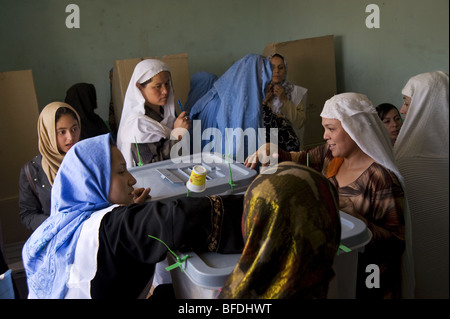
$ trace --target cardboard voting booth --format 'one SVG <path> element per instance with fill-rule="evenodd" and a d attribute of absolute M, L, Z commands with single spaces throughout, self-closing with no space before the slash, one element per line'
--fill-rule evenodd
<path fill-rule="evenodd" d="M 145 59 L 159 59 L 166 63 L 170 67 L 174 93 L 175 97 L 175 102 L 178 98 L 183 105 L 187 98 L 190 87 L 190 78 L 188 64 L 188 56 L 185 52 L 180 54 L 166 55 L 159 57 L 147 57 L 118 60 L 114 61 L 112 87 L 112 95 L 115 117 L 117 124 L 119 124 L 125 95 L 132 75 L 135 67 L 139 62 Z M 178 115 L 179 113 L 179 108 L 175 108 Z"/>
<path fill-rule="evenodd" d="M 183 272 L 178 268 L 171 270 L 171 275 L 176 298 L 181 299 L 212 299 L 216 298 L 220 290 L 235 267 L 240 257 L 240 254 L 222 254 L 210 252 L 175 252 L 182 259 L 186 254 L 190 256 L 182 264 Z M 348 252 L 339 251 L 339 253 L 335 258 L 333 265 L 335 276 L 329 284 L 328 299 L 354 299 L 356 295 L 356 272 L 358 260 L 358 253 L 364 251 L 364 247 L 368 244 L 372 237 L 371 232 L 362 221 L 354 217 L 343 212 L 340 212 L 341 224 L 342 228 L 341 233 L 341 243 L 351 250 Z M 170 265 L 176 262 L 174 255 L 168 254 L 168 261 Z"/>
<path fill-rule="evenodd" d="M 285 57 L 288 67 L 287 77 L 290 82 L 308 89 L 307 95 L 306 118 L 300 143 L 303 148 L 310 148 L 323 143 L 323 129 L 321 125 L 320 113 L 326 100 L 337 94 L 336 81 L 334 39 L 333 34 L 319 37 L 282 42 L 274 42 L 266 45 L 262 53 L 265 57 L 275 53 L 280 53 Z M 183 105 L 187 99 L 190 88 L 190 77 L 187 52 L 179 54 L 165 55 L 161 57 L 144 57 L 119 60 L 114 61 L 112 90 L 115 118 L 117 123 L 119 123 L 126 91 L 136 64 L 144 59 L 157 58 L 167 63 L 171 71 L 175 98 L 180 100 Z M 180 111 L 179 108 L 175 108 L 178 115 Z"/>
<path fill-rule="evenodd" d="M 18 181 L 21 167 L 28 161 L 38 154 L 37 122 L 39 114 L 39 110 L 33 78 L 32 70 L 20 70 L 0 73 L 0 117 L 2 120 L 2 125 L 0 125 L 0 133 L 2 137 L 0 140 L 0 162 L 2 181 L 2 186 L 0 186 L 0 219 L 2 220 L 3 234 L 3 242 L 8 243 L 22 241 L 26 240 L 31 233 L 22 224 L 20 220 L 18 203 L 19 191 Z"/>

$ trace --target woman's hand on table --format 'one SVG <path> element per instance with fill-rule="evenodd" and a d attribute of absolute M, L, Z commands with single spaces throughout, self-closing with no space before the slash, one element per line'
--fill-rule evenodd
<path fill-rule="evenodd" d="M 150 190 L 150 188 L 136 188 L 133 192 L 133 197 L 134 203 L 139 204 L 144 204 L 146 200 L 151 198 L 150 194 L 149 196 Z"/>
<path fill-rule="evenodd" d="M 268 166 L 274 162 L 278 162 L 279 154 L 278 155 L 279 150 L 277 145 L 272 143 L 266 143 L 259 148 L 255 153 L 247 157 L 243 164 L 250 169 L 255 169 L 259 161 L 263 166 Z"/>

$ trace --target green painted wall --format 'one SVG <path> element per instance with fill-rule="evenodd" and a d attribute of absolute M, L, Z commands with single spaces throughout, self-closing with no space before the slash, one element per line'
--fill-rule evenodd
<path fill-rule="evenodd" d="M 79 82 L 93 83 L 97 90 L 99 108 L 97 112 L 106 120 L 109 101 L 109 72 L 114 60 L 146 56 L 188 52 L 190 73 L 201 70 L 210 71 L 220 75 L 235 61 L 247 53 L 261 53 L 267 43 L 293 40 L 333 34 L 335 39 L 338 92 L 353 91 L 367 94 L 374 103 L 391 102 L 401 107 L 401 89 L 410 77 L 419 73 L 437 70 L 449 71 L 449 0 L 386 0 L 382 1 L 342 0 L 282 0 L 278 1 L 258 0 L 167 0 L 163 1 L 143 0 L 14 0 L 0 0 L 0 72 L 25 69 L 33 69 L 38 100 L 41 108 L 51 101 L 64 99 L 66 90 L 73 84 Z M 71 3 L 77 4 L 80 9 L 80 29 L 68 29 L 65 24 L 67 16 L 66 6 Z M 366 27 L 366 6 L 373 3 L 380 7 L 380 29 L 370 29 Z"/>

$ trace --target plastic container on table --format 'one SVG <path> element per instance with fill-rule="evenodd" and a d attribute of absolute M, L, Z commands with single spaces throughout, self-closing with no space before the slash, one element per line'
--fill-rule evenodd
<path fill-rule="evenodd" d="M 187 253 L 190 257 L 182 264 L 183 272 L 178 268 L 171 271 L 171 275 L 176 297 L 180 299 L 214 299 L 235 267 L 240 257 L 240 254 L 221 254 L 209 252 L 190 252 L 184 253 L 176 252 L 181 259 Z M 362 221 L 354 217 L 343 212 L 340 212 L 341 226 L 341 244 L 352 250 L 348 252 L 340 251 L 335 258 L 333 265 L 335 276 L 330 283 L 328 295 L 328 299 L 351 299 L 355 298 L 356 292 L 356 281 L 358 257 L 358 253 L 364 251 L 364 247 L 371 239 L 372 235 L 370 231 Z M 168 257 L 169 264 L 176 263 L 174 258 L 169 252 Z"/>
<path fill-rule="evenodd" d="M 188 190 L 186 186 L 194 166 L 200 165 L 206 168 L 206 187 L 204 191 L 200 192 L 189 191 L 189 196 L 201 196 L 223 194 L 233 194 L 245 192 L 247 188 L 256 176 L 257 172 L 246 167 L 242 164 L 225 160 L 220 154 L 202 153 L 177 158 L 174 160 L 167 160 L 141 166 L 133 167 L 129 169 L 130 173 L 134 176 L 137 182 L 133 187 L 151 187 L 151 201 L 161 200 L 166 201 L 188 196 Z"/>

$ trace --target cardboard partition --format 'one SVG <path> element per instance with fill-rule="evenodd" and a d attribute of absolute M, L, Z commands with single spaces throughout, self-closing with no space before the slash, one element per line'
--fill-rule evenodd
<path fill-rule="evenodd" d="M 181 54 L 165 55 L 160 59 L 168 65 L 171 71 L 172 77 L 176 108 L 175 109 L 177 114 L 182 113 L 177 104 L 176 100 L 179 99 L 183 106 L 187 99 L 189 93 L 190 87 L 190 77 L 188 63 L 188 56 L 186 52 Z"/>
<path fill-rule="evenodd" d="M 308 89 L 307 98 L 307 105 L 305 111 L 306 117 L 303 140 L 300 141 L 303 148 L 308 148 L 323 144 L 323 130 L 321 122 L 320 114 L 324 105 L 325 101 L 337 93 L 336 82 L 334 41 L 334 35 L 328 35 L 326 36 L 318 37 L 285 42 L 271 43 L 266 45 L 263 52 L 263 56 L 268 56 L 274 53 L 278 53 L 284 56 L 287 62 L 287 78 L 290 83 L 304 87 Z"/>
<path fill-rule="evenodd" d="M 171 71 L 175 101 L 175 103 L 178 98 L 183 105 L 187 99 L 190 87 L 190 78 L 188 64 L 188 57 L 187 53 L 179 53 L 181 54 L 165 55 L 159 58 L 157 57 L 150 57 L 136 58 L 121 60 L 116 60 L 114 63 L 113 73 L 112 94 L 116 121 L 119 125 L 125 94 L 135 67 L 139 62 L 145 59 L 160 59 L 168 65 Z M 177 107 L 175 108 L 176 114 L 180 114 L 180 109 Z"/>
<path fill-rule="evenodd" d="M 32 70 L 23 70 L 0 73 L 0 118 L 2 122 L 0 126 L 0 162 L 1 178 L 2 182 L 0 188 L 0 217 L 2 222 L 4 241 L 6 243 L 19 240 L 25 240 L 29 234 L 26 229 L 21 223 L 19 215 L 18 198 L 19 189 L 18 182 L 21 167 L 28 161 L 38 154 L 37 122 L 39 114 L 39 110 L 33 78 Z"/>

